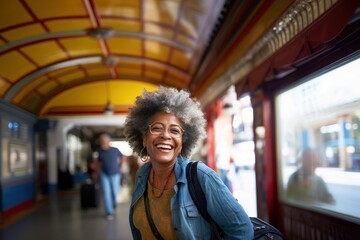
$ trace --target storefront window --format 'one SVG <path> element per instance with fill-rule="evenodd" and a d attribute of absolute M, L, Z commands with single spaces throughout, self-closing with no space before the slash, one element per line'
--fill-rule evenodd
<path fill-rule="evenodd" d="M 335 213 L 340 213 L 352 217 L 360 218 L 360 210 L 357 206 L 360 201 L 360 76 L 360 58 L 311 79 L 297 86 L 280 93 L 275 97 L 276 111 L 276 127 L 279 198 L 284 202 L 320 210 L 325 209 Z"/>

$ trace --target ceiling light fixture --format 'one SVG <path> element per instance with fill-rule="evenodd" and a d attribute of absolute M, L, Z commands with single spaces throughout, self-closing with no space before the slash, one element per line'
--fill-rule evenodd
<path fill-rule="evenodd" d="M 87 29 L 87 34 L 92 37 L 94 38 L 103 39 L 107 39 L 113 36 L 114 36 L 115 33 L 113 29 L 106 27 L 99 27 L 97 28 L 93 28 Z"/>
<path fill-rule="evenodd" d="M 107 66 L 109 67 L 113 67 L 117 65 L 119 61 L 119 59 L 115 56 L 107 56 L 102 58 L 102 62 Z"/>

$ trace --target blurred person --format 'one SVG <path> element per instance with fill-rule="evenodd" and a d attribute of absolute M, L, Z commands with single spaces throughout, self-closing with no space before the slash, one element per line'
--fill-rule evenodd
<path fill-rule="evenodd" d="M 124 133 L 132 149 L 146 163 L 137 171 L 129 216 L 129 220 L 132 233 L 134 239 L 158 239 L 150 226 L 150 222 L 153 222 L 155 227 L 163 239 L 212 239 L 214 232 L 212 227 L 199 213 L 192 199 L 188 189 L 186 174 L 186 167 L 189 161 L 189 157 L 197 144 L 206 135 L 205 128 L 206 122 L 198 102 L 190 98 L 189 92 L 161 86 L 156 92 L 144 91 L 142 96 L 138 97 L 126 120 Z M 253 239 L 253 227 L 247 214 L 215 172 L 200 161 L 198 165 L 198 173 L 199 181 L 207 200 L 207 209 L 212 218 L 216 221 L 225 232 L 224 239 Z"/>
<path fill-rule="evenodd" d="M 313 149 L 309 148 L 305 148 L 301 153 L 300 160 L 301 164 L 300 168 L 296 171 L 289 177 L 289 181 L 287 187 L 286 193 L 288 198 L 298 201 L 309 202 L 319 202 L 332 204 L 335 202 L 333 197 L 329 191 L 324 180 L 319 176 L 315 172 L 316 168 L 320 166 L 321 161 L 321 157 L 319 153 Z"/>
<path fill-rule="evenodd" d="M 233 180 L 231 177 L 231 168 L 233 167 L 232 160 L 233 139 L 232 122 L 232 116 L 226 113 L 226 109 L 232 107 L 228 104 L 226 104 L 220 109 L 220 114 L 216 120 L 214 124 L 215 138 L 215 154 L 216 168 L 218 169 L 220 177 L 224 183 L 229 189 L 231 191 L 233 191 L 233 183 L 232 185 Z"/>
<path fill-rule="evenodd" d="M 100 174 L 100 181 L 102 189 L 104 204 L 106 215 L 106 219 L 111 220 L 114 218 L 114 209 L 116 208 L 117 200 L 117 196 L 120 189 L 120 184 L 121 178 L 120 171 L 123 155 L 118 148 L 110 146 L 111 139 L 109 135 L 105 133 L 100 135 L 99 139 L 100 147 L 98 151 L 99 168 Z"/>

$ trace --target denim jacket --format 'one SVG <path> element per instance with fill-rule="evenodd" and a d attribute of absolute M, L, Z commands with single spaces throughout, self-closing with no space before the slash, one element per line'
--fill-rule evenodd
<path fill-rule="evenodd" d="M 242 207 L 237 201 L 215 172 L 201 162 L 198 166 L 198 176 L 200 184 L 205 194 L 207 201 L 207 209 L 212 218 L 217 222 L 224 232 L 224 239 L 253 239 L 253 226 L 248 216 Z M 174 169 L 176 179 L 176 183 L 174 187 L 175 193 L 171 200 L 172 218 L 172 223 L 179 239 L 205 239 L 203 240 L 213 239 L 214 234 L 210 224 L 203 218 L 194 203 L 188 190 L 186 175 L 186 166 L 189 160 L 178 156 Z M 141 239 L 140 231 L 137 230 L 133 223 L 133 213 L 134 207 L 144 193 L 151 167 L 151 163 L 149 162 L 139 169 L 136 176 L 135 185 L 130 210 L 129 218 L 132 235 L 135 240 Z"/>

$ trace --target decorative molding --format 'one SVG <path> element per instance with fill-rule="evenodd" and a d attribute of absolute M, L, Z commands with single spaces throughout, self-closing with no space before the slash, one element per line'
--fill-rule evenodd
<path fill-rule="evenodd" d="M 292 6 L 274 25 L 260 40 L 256 42 L 243 58 L 233 64 L 230 69 L 226 72 L 209 87 L 200 99 L 202 105 L 206 106 L 214 100 L 208 96 L 216 97 L 219 93 L 223 92 L 232 85 L 237 83 L 242 80 L 249 73 L 282 47 L 293 39 L 311 24 L 313 23 L 328 10 L 336 4 L 340 0 L 297 0 Z"/>

